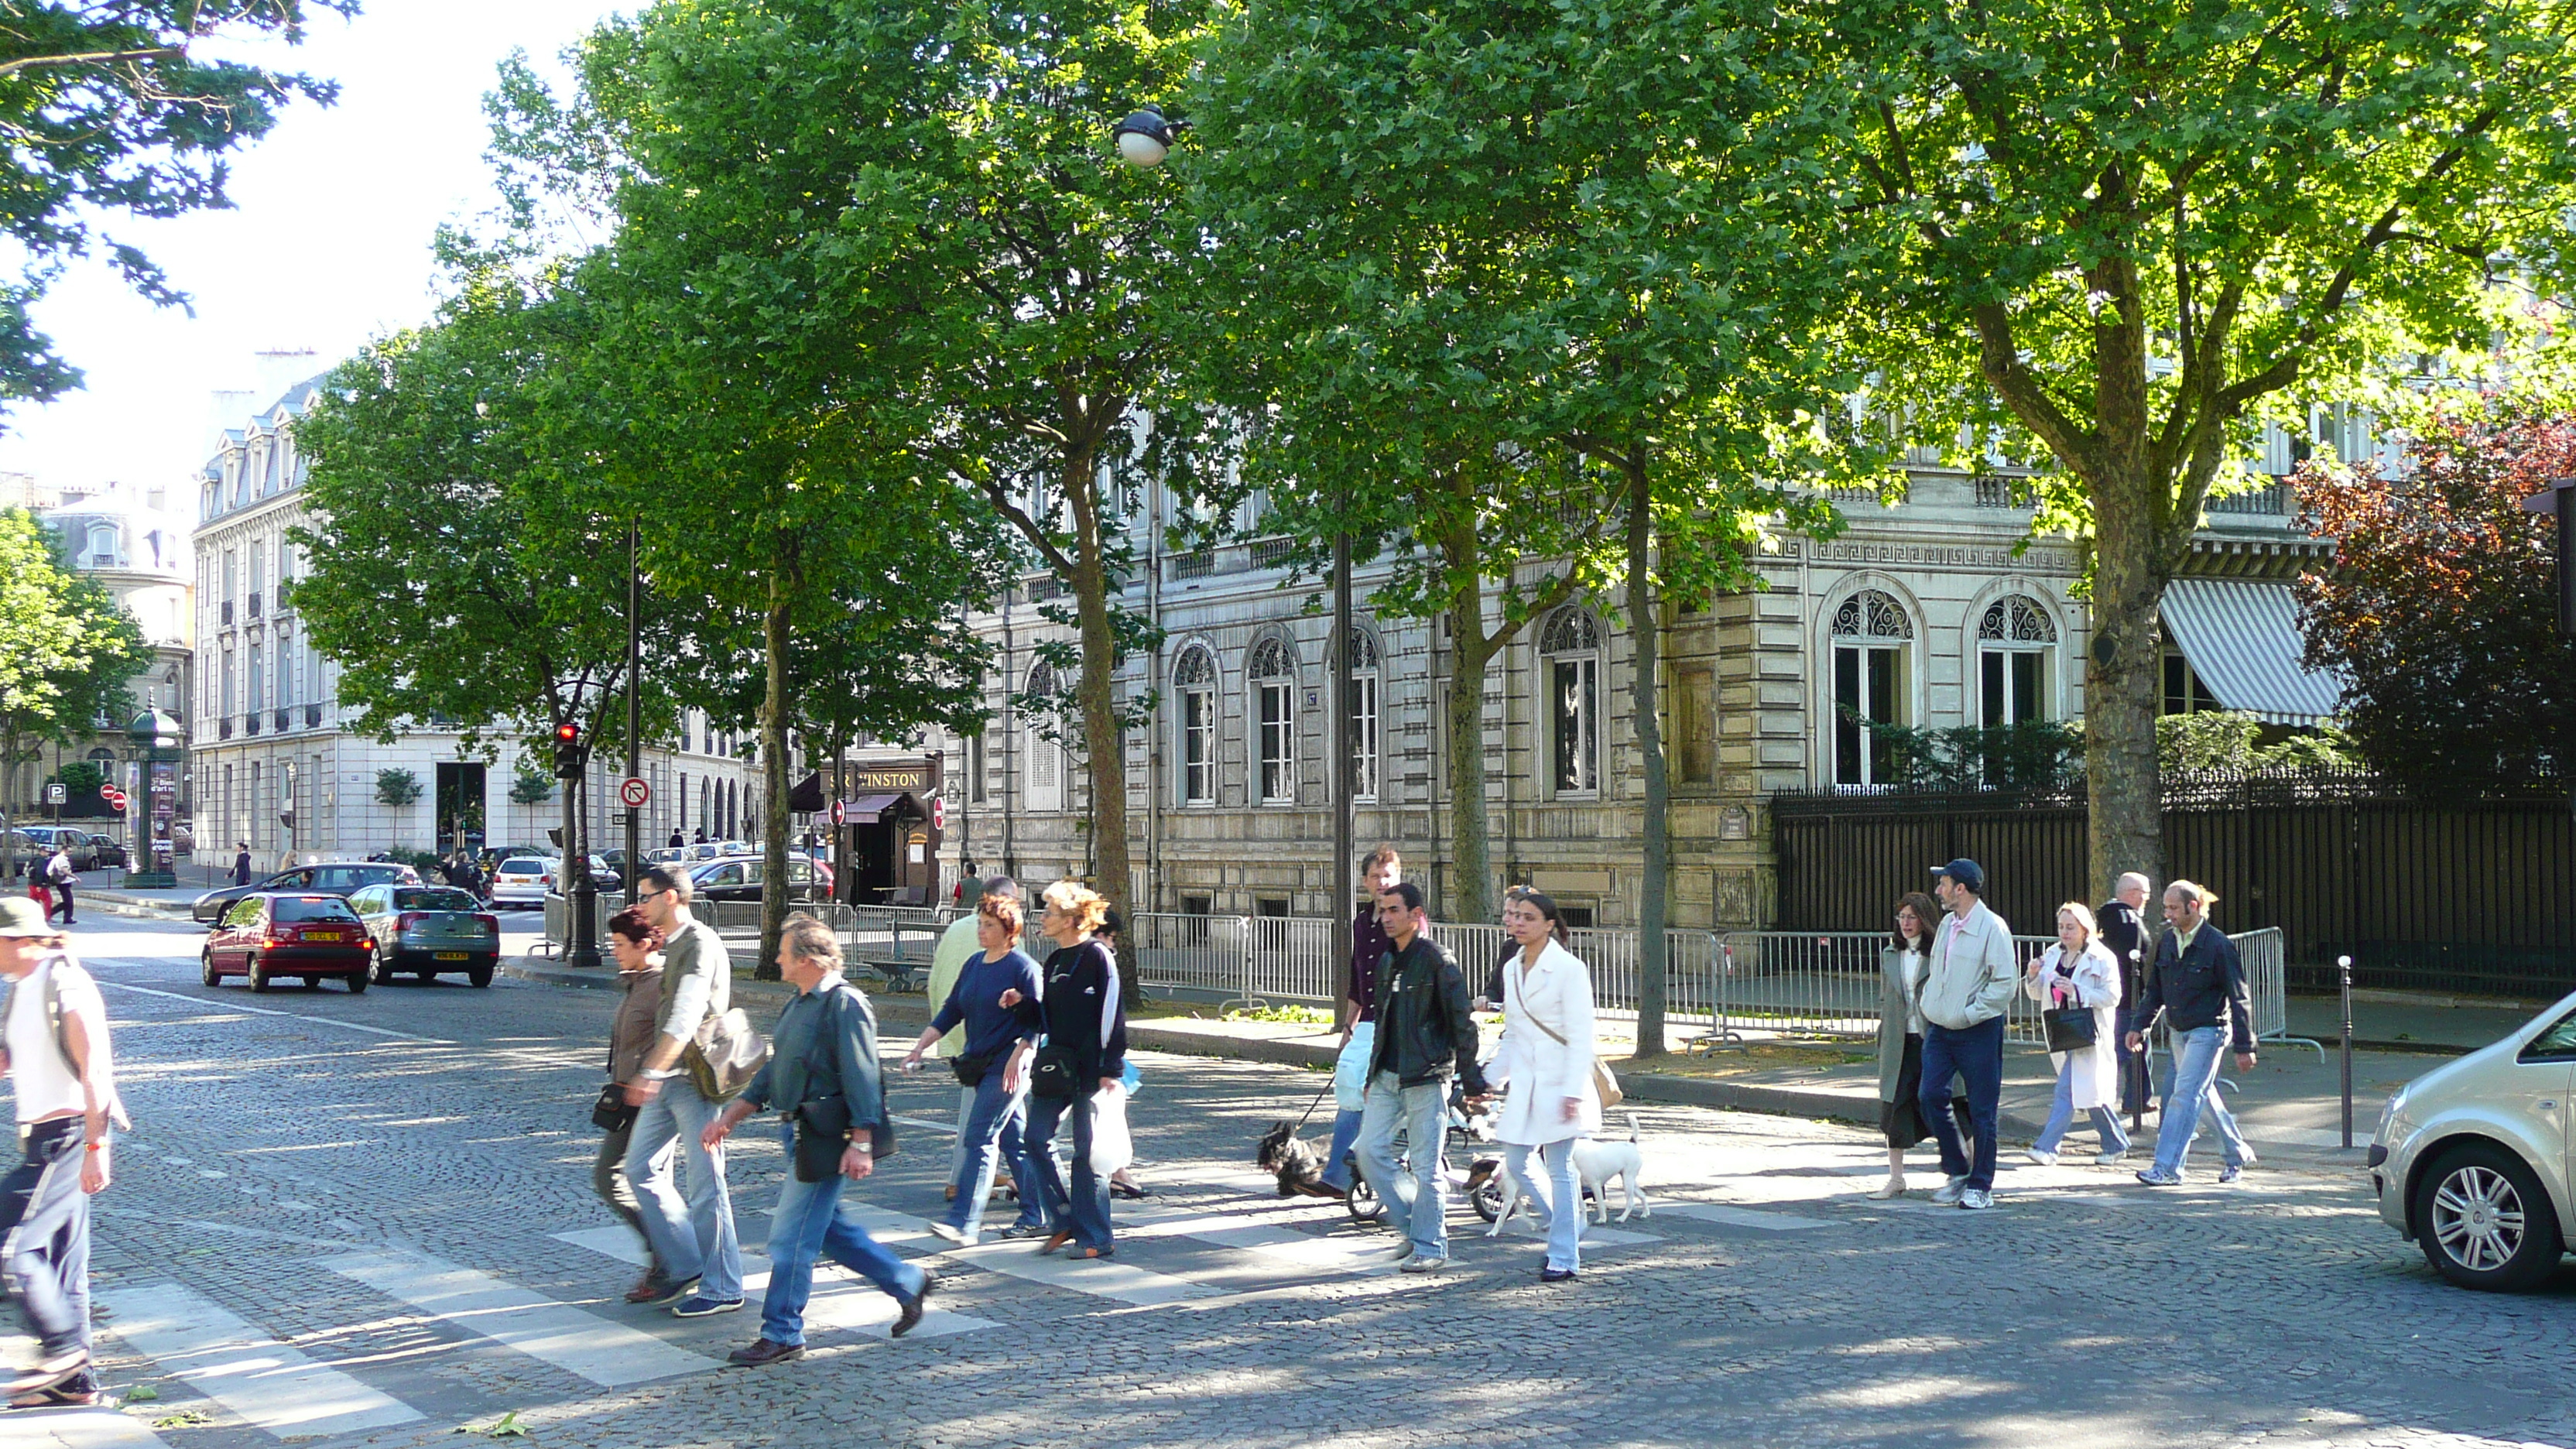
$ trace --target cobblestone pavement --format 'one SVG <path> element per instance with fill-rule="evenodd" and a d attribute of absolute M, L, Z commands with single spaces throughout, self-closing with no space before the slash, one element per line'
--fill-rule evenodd
<path fill-rule="evenodd" d="M 686 1323 L 618 1300 L 634 1273 L 587 1183 L 605 994 L 520 985 L 208 991 L 194 982 L 194 931 L 117 921 L 81 938 L 108 991 L 139 1129 L 100 1212 L 99 1287 L 112 1315 L 100 1348 L 114 1388 L 158 1393 L 121 1411 L 0 1418 L 0 1445 L 445 1446 L 511 1413 L 540 1446 L 1067 1445 L 1758 1444 L 2448 1445 L 2576 1442 L 2566 1363 L 2576 1270 L 2541 1295 L 2503 1299 L 2448 1288 L 2378 1222 L 2360 1178 L 2256 1168 L 2244 1184 L 2153 1194 L 2094 1166 L 2011 1170 L 1990 1214 L 1933 1208 L 1927 1159 L 1909 1201 L 1867 1201 L 1884 1159 L 1871 1134 L 1812 1122 L 1675 1108 L 1639 1112 L 1655 1212 L 1589 1244 L 1580 1284 L 1542 1288 L 1536 1240 L 1520 1231 L 1495 1241 L 1460 1207 L 1450 1271 L 1429 1280 L 1388 1272 L 1392 1239 L 1323 1202 L 1282 1203 L 1244 1162 L 1264 1126 L 1305 1109 L 1321 1079 L 1278 1067 L 1148 1056 L 1135 1121 L 1152 1201 L 1122 1205 L 1117 1264 L 1037 1268 L 1024 1246 L 941 1256 L 940 1317 L 901 1343 L 884 1337 L 885 1301 L 825 1268 L 832 1308 L 805 1361 L 761 1371 L 717 1369 L 723 1353 L 757 1335 L 755 1312 Z M 938 1212 L 954 1086 L 928 1076 L 896 1078 L 906 1147 L 859 1195 L 894 1226 Z M 775 1142 L 748 1132 L 730 1170 L 748 1241 L 759 1242 L 782 1163 Z M 918 1256 L 945 1245 L 910 1232 L 898 1249 Z"/>

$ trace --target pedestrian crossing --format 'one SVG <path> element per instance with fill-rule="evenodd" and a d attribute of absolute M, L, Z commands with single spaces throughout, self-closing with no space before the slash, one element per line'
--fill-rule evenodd
<path fill-rule="evenodd" d="M 164 1280 L 113 1289 L 99 1296 L 111 1311 L 112 1332 L 167 1373 L 212 1398 L 244 1422 L 283 1437 L 326 1425 L 350 1431 L 393 1426 L 419 1420 L 422 1413 L 341 1371 L 321 1364 L 181 1283 Z"/>

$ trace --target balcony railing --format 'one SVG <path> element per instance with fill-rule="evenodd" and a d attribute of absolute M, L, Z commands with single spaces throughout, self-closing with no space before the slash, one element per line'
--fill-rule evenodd
<path fill-rule="evenodd" d="M 263 613 L 262 604 L 262 593 L 253 590 L 247 597 L 247 614 L 249 618 L 256 619 L 261 618 Z"/>
<path fill-rule="evenodd" d="M 1208 577 L 1213 572 L 1214 554 L 1212 550 L 1203 549 L 1173 555 L 1173 574 L 1176 579 L 1194 579 Z"/>
<path fill-rule="evenodd" d="M 1291 557 L 1297 549 L 1296 541 L 1289 539 L 1261 539 L 1253 542 L 1250 548 L 1251 563 L 1256 567 L 1263 568 L 1276 566 Z"/>
<path fill-rule="evenodd" d="M 2208 499 L 2206 507 L 2209 514 L 2274 517 L 2289 516 L 2294 510 L 2294 491 L 2286 484 L 2274 483 L 2245 493 Z"/>
<path fill-rule="evenodd" d="M 1981 508 L 2016 509 L 2028 508 L 2032 505 L 2028 485 L 2024 480 L 2008 478 L 1979 478 L 1974 481 L 1975 505 Z"/>
<path fill-rule="evenodd" d="M 319 703 L 305 705 L 305 719 L 307 727 L 318 727 L 322 724 L 323 708 Z"/>
<path fill-rule="evenodd" d="M 232 738 L 235 732 L 234 721 L 228 716 L 219 721 L 219 738 L 228 739 Z"/>
<path fill-rule="evenodd" d="M 255 711 L 244 715 L 244 735 L 255 736 L 260 733 L 261 717 L 259 713 Z"/>
<path fill-rule="evenodd" d="M 274 713 L 274 728 L 281 733 L 292 727 L 292 710 L 288 708 L 279 708 Z"/>
<path fill-rule="evenodd" d="M 225 600 L 220 603 L 220 623 L 225 626 L 231 626 L 235 621 L 235 606 L 232 600 Z"/>

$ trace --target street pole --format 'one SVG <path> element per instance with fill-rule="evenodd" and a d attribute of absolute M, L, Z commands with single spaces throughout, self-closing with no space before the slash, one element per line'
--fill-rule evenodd
<path fill-rule="evenodd" d="M 1354 791 L 1349 689 L 1353 623 L 1349 536 L 1346 527 L 1336 533 L 1334 549 L 1334 613 L 1328 655 L 1332 743 L 1328 746 L 1333 816 L 1332 862 L 1328 874 L 1335 904 L 1332 917 L 1336 972 L 1341 999 L 1349 1000 L 1356 890 L 1354 851 Z"/>
<path fill-rule="evenodd" d="M 2353 1147 L 2353 1087 L 2352 1064 L 2353 1038 L 2351 983 L 2351 956 L 2338 956 L 2341 1002 L 2341 1146 L 2347 1150 Z"/>
<path fill-rule="evenodd" d="M 628 778 L 641 778 L 640 627 L 640 580 L 638 530 L 630 521 L 628 536 L 630 574 L 629 585 L 626 672 L 627 694 L 627 748 L 626 771 Z M 641 828 L 641 808 L 632 806 L 626 810 L 624 884 L 626 901 L 632 903 L 636 897 L 640 870 Z"/>

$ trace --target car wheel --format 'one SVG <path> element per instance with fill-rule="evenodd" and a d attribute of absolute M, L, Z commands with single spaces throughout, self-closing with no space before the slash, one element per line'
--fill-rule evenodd
<path fill-rule="evenodd" d="M 389 964 L 385 954 L 380 947 L 371 943 L 369 951 L 366 974 L 374 984 L 389 984 L 393 973 L 389 968 Z"/>
<path fill-rule="evenodd" d="M 201 952 L 201 983 L 211 988 L 220 985 L 221 975 L 216 966 L 210 949 Z"/>
<path fill-rule="evenodd" d="M 254 956 L 248 968 L 249 987 L 256 993 L 265 994 L 272 989 L 273 982 L 265 963 Z"/>
<path fill-rule="evenodd" d="M 370 983 L 369 974 L 362 970 L 344 978 L 347 989 L 350 994 L 362 994 L 367 990 Z"/>
<path fill-rule="evenodd" d="M 490 966 L 478 966 L 468 969 L 468 979 L 474 988 L 488 988 L 493 980 L 494 968 Z"/>
<path fill-rule="evenodd" d="M 2487 1291 L 2522 1291 L 2539 1285 L 2556 1270 L 2563 1251 L 2556 1210 L 2535 1174 L 2512 1152 L 2487 1143 L 2470 1143 L 2445 1153 L 2418 1181 L 2414 1213 L 2418 1241 L 2430 1265 L 2457 1285 Z"/>

